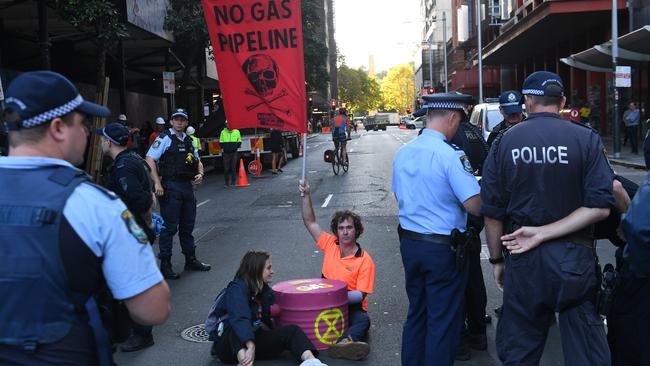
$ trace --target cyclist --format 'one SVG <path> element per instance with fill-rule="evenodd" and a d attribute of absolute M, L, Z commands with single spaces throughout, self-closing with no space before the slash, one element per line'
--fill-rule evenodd
<path fill-rule="evenodd" d="M 339 110 L 338 114 L 334 117 L 332 125 L 332 139 L 334 142 L 335 147 L 337 150 L 340 144 L 341 150 L 341 154 L 342 162 L 348 162 L 346 148 L 347 138 L 346 129 L 349 124 L 349 118 L 347 114 L 346 108 L 342 107 Z"/>

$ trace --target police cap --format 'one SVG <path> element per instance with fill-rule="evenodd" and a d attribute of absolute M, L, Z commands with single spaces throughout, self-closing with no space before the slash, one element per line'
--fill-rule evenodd
<path fill-rule="evenodd" d="M 474 103 L 474 98 L 470 95 L 464 94 L 457 92 L 451 92 L 449 93 L 438 93 L 430 95 L 425 95 L 422 97 L 425 102 L 419 110 L 413 113 L 414 117 L 418 117 L 426 114 L 427 110 L 431 109 L 436 110 L 459 110 L 466 114 L 466 109 L 468 105 Z"/>
<path fill-rule="evenodd" d="M 527 77 L 523 84 L 522 91 L 522 95 L 534 95 L 543 96 L 560 97 L 564 96 L 564 88 L 562 80 L 558 74 L 546 71 L 537 71 Z"/>
<path fill-rule="evenodd" d="M 189 120 L 188 114 L 187 114 L 186 110 L 182 108 L 178 108 L 172 113 L 171 117 L 172 119 L 175 117 L 182 117 L 186 119 L 187 120 Z"/>
<path fill-rule="evenodd" d="M 92 130 L 94 133 L 103 137 L 109 140 L 113 143 L 120 146 L 126 146 L 128 142 L 129 132 L 127 127 L 119 123 L 110 123 L 105 127 Z"/>
<path fill-rule="evenodd" d="M 74 85 L 65 77 L 58 73 L 50 71 L 34 71 L 23 73 L 13 80 L 6 91 L 5 109 L 17 113 L 21 120 L 13 122 L 4 122 L 7 130 L 14 130 L 32 128 L 48 122 L 55 118 L 63 116 L 73 111 L 77 111 L 90 116 L 105 117 L 110 116 L 110 110 L 102 106 L 84 100 Z"/>
<path fill-rule="evenodd" d="M 499 102 L 500 106 L 506 114 L 522 113 L 522 106 L 521 104 L 522 94 L 517 91 L 513 90 L 509 90 L 502 93 L 499 98 Z"/>

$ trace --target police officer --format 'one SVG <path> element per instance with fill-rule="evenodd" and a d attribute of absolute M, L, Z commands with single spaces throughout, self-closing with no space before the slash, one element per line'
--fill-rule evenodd
<path fill-rule="evenodd" d="M 492 320 L 486 313 L 487 295 L 480 259 L 481 251 L 481 241 L 479 235 L 484 225 L 482 217 L 468 214 L 467 227 L 472 229 L 471 244 L 468 251 L 468 280 L 465 292 L 465 322 L 462 334 L 461 343 L 456 355 L 456 360 L 467 360 L 471 358 L 470 348 L 477 350 L 487 350 L 486 323 Z M 488 153 L 488 146 L 479 129 L 464 118 L 451 142 L 461 148 L 465 153 L 470 162 L 474 176 L 481 176 L 483 165 Z"/>
<path fill-rule="evenodd" d="M 509 90 L 502 93 L 499 98 L 499 109 L 503 117 L 503 120 L 493 128 L 488 137 L 487 143 L 490 147 L 498 135 L 523 120 L 523 112 L 521 100 L 523 95 L 517 91 Z"/>
<path fill-rule="evenodd" d="M 478 216 L 480 206 L 479 187 L 466 154 L 458 147 L 449 142 L 466 116 L 465 107 L 473 101 L 471 96 L 455 93 L 442 93 L 424 97 L 427 116 L 426 127 L 421 135 L 398 151 L 393 162 L 393 180 L 392 189 L 399 203 L 400 247 L 405 273 L 406 289 L 409 300 L 409 309 L 403 332 L 401 353 L 403 365 L 452 365 L 459 340 L 462 323 L 462 311 L 468 271 L 457 267 L 456 246 L 451 237 L 453 230 L 466 231 L 467 211 Z"/>
<path fill-rule="evenodd" d="M 622 228 L 627 242 L 624 252 L 623 265 L 618 267 L 619 276 L 614 293 L 614 298 L 611 310 L 607 317 L 608 323 L 608 338 L 612 354 L 612 362 L 613 366 L 646 365 L 650 359 L 650 350 L 647 341 L 650 336 L 650 318 L 647 313 L 650 306 L 650 176 L 645 177 L 636 193 L 622 224 Z"/>
<path fill-rule="evenodd" d="M 196 215 L 196 200 L 194 194 L 194 187 L 202 183 L 204 174 L 203 167 L 198 154 L 189 135 L 184 132 L 188 124 L 188 115 L 184 109 L 177 109 L 171 116 L 170 122 L 172 127 L 159 136 L 154 142 L 147 153 L 146 160 L 151 169 L 151 175 L 154 185 L 155 192 L 160 201 L 161 215 L 166 223 L 159 239 L 160 257 L 161 263 L 160 270 L 166 279 L 177 279 L 181 276 L 174 271 L 171 262 L 173 237 L 178 231 L 182 252 L 185 257 L 185 270 L 194 271 L 209 271 L 211 266 L 196 259 L 194 238 L 192 234 L 194 227 Z"/>
<path fill-rule="evenodd" d="M 499 357 L 504 365 L 539 364 L 548 329 L 555 312 L 559 312 L 559 320 L 566 365 L 610 365 L 610 356 L 603 327 L 594 305 L 597 282 L 594 244 L 591 225 L 607 217 L 615 202 L 612 192 L 613 174 L 607 163 L 600 138 L 596 132 L 586 126 L 561 120 L 558 113 L 565 103 L 563 82 L 557 74 L 540 71 L 532 74 L 525 80 L 522 91 L 529 115 L 526 123 L 516 125 L 503 134 L 498 145 L 493 146 L 484 166 L 481 192 L 488 244 L 496 282 L 504 290 L 501 317 L 497 327 L 496 344 Z M 505 261 L 502 252 L 503 246 L 511 252 Z"/>
<path fill-rule="evenodd" d="M 91 183 L 88 176 L 73 166 L 83 163 L 88 131 L 84 121 L 89 116 L 107 117 L 111 112 L 104 107 L 84 101 L 74 85 L 62 75 L 48 71 L 35 71 L 18 75 L 9 86 L 3 119 L 9 131 L 10 147 L 9 156 L 0 159 L 0 257 L 0 364 L 23 365 L 57 364 L 92 365 L 112 365 L 110 347 L 95 299 L 106 283 L 115 299 L 123 300 L 133 319 L 148 325 L 164 323 L 169 313 L 169 290 L 156 265 L 155 258 L 146 237 L 128 209 L 115 195 Z"/>
<path fill-rule="evenodd" d="M 120 123 L 111 123 L 105 127 L 93 130 L 97 135 L 101 136 L 101 147 L 103 153 L 113 159 L 113 163 L 108 167 L 104 182 L 104 186 L 118 195 L 124 202 L 136 221 L 147 235 L 149 242 L 153 243 L 156 237 L 152 229 L 152 210 L 154 202 L 153 188 L 151 182 L 149 168 L 144 159 L 134 151 L 126 148 L 129 136 L 129 130 Z M 137 351 L 153 345 L 152 327 L 133 323 L 131 336 L 119 347 L 124 352 Z"/>

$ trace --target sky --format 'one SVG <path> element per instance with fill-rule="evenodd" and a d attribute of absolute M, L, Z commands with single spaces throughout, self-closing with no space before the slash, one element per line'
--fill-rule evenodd
<path fill-rule="evenodd" d="M 340 53 L 344 56 L 348 66 L 355 69 L 361 67 L 368 69 L 369 55 L 373 54 L 375 59 L 375 71 L 378 72 L 389 69 L 397 64 L 408 63 L 413 60 L 413 53 L 421 40 L 421 30 L 423 26 L 419 8 L 420 0 L 335 0 L 335 37 Z"/>

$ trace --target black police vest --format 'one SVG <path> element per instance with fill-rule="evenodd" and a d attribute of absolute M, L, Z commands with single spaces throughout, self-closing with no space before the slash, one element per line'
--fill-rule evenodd
<path fill-rule="evenodd" d="M 72 168 L 57 165 L 31 169 L 14 169 L 0 168 L 0 253 L 0 344 L 19 346 L 32 351 L 39 344 L 56 342 L 66 336 L 77 316 L 72 299 L 74 295 L 70 290 L 60 249 L 60 233 L 65 203 L 77 186 L 89 179 L 85 173 Z"/>
<path fill-rule="evenodd" d="M 184 140 L 180 141 L 175 134 L 168 130 L 164 133 L 171 139 L 172 143 L 168 150 L 163 154 L 158 163 L 159 174 L 164 182 L 165 180 L 176 181 L 188 181 L 193 179 L 198 173 L 198 161 L 193 154 L 195 150 L 190 136 L 186 134 Z"/>
<path fill-rule="evenodd" d="M 482 175 L 482 170 L 483 164 L 488 154 L 489 149 L 479 129 L 467 122 L 462 122 L 451 142 L 460 147 L 466 154 L 474 171 L 478 171 L 478 175 Z"/>
<path fill-rule="evenodd" d="M 145 172 L 141 177 L 137 177 L 139 182 L 146 192 L 153 192 L 151 180 L 149 175 L 150 169 L 145 160 L 133 151 L 125 150 L 125 151 L 117 155 L 115 160 L 112 165 L 108 168 L 106 177 L 104 177 L 103 186 L 112 191 L 117 192 L 116 188 L 120 184 L 116 178 L 115 170 L 122 165 L 135 165 L 144 167 L 143 172 Z M 129 211 L 133 211 L 129 206 Z"/>
<path fill-rule="evenodd" d="M 644 180 L 637 191 L 627 213 L 623 221 L 622 226 L 627 242 L 624 253 L 625 260 L 629 266 L 629 270 L 634 273 L 646 277 L 650 276 L 650 174 Z"/>

